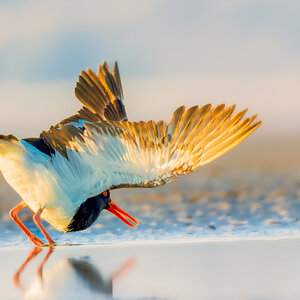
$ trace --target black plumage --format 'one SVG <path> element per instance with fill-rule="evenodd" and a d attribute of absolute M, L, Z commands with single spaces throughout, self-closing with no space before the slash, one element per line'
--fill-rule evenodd
<path fill-rule="evenodd" d="M 93 224 L 99 216 L 102 210 L 104 209 L 108 209 L 110 200 L 109 194 L 109 192 L 107 197 L 103 197 L 103 193 L 93 197 L 89 198 L 84 202 L 80 205 L 70 223 L 67 228 L 66 232 L 73 232 L 85 230 Z"/>
<path fill-rule="evenodd" d="M 43 153 L 49 156 L 50 157 L 55 154 L 55 150 L 47 143 L 45 141 L 43 138 L 25 138 L 27 139 L 23 139 L 23 140 L 31 145 L 36 148 Z"/>

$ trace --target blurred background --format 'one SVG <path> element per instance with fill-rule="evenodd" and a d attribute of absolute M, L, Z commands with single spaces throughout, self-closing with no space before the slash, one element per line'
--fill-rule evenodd
<path fill-rule="evenodd" d="M 80 71 L 89 67 L 95 70 L 104 59 L 111 65 L 118 59 L 122 76 L 128 114 L 131 119 L 167 119 L 175 108 L 183 104 L 189 105 L 224 102 L 230 104 L 237 103 L 239 108 L 249 107 L 250 113 L 258 113 L 265 125 L 258 132 L 292 133 L 300 131 L 300 91 L 299 87 L 300 69 L 300 22 L 299 13 L 300 5 L 298 1 L 249 0 L 209 1 L 157 1 L 76 1 L 1 1 L 0 13 L 0 97 L 2 114 L 0 120 L 1 133 L 14 133 L 19 136 L 37 135 L 44 129 L 73 113 L 80 107 L 74 96 L 73 89 Z"/>
<path fill-rule="evenodd" d="M 26 1 L 2 1 L 0 3 L 0 97 L 1 111 L 0 126 L 2 135 L 12 133 L 19 137 L 37 136 L 41 131 L 75 113 L 81 106 L 74 96 L 74 86 L 80 71 L 89 67 L 95 70 L 104 59 L 111 65 L 118 59 L 123 83 L 127 113 L 131 120 L 169 119 L 172 112 L 180 105 L 237 104 L 237 109 L 249 108 L 249 114 L 257 113 L 264 124 L 243 143 L 223 157 L 194 173 L 157 190 L 131 190 L 125 193 L 118 191 L 114 192 L 114 198 L 123 202 L 145 222 L 144 227 L 133 238 L 131 231 L 120 237 L 118 221 L 101 215 L 98 228 L 91 229 L 103 233 L 108 232 L 103 218 L 109 219 L 114 239 L 166 238 L 160 232 L 171 233 L 170 238 L 186 237 L 187 232 L 193 236 L 234 234 L 245 236 L 252 234 L 297 234 L 300 190 L 300 142 L 300 34 L 299 1 L 248 0 L 242 1 L 157 1 Z M 7 211 L 20 199 L 2 180 L 0 192 L 2 217 L 8 221 Z M 162 209 L 163 203 L 178 203 L 174 212 L 168 205 Z M 174 216 L 182 227 L 173 228 Z"/>

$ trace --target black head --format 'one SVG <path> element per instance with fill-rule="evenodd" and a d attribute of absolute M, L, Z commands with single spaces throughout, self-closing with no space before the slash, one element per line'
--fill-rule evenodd
<path fill-rule="evenodd" d="M 114 203 L 110 200 L 110 192 L 105 190 L 104 192 L 94 197 L 89 198 L 84 202 L 80 206 L 77 210 L 74 216 L 68 226 L 65 232 L 71 232 L 84 230 L 91 226 L 96 220 L 104 208 L 115 215 L 125 223 L 131 227 L 136 228 L 135 226 L 128 221 L 129 220 L 137 225 L 139 225 L 137 221 L 127 213 L 120 208 Z"/>
<path fill-rule="evenodd" d="M 89 198 L 84 202 L 80 206 L 77 210 L 74 216 L 68 226 L 65 232 L 72 232 L 84 230 L 91 226 L 96 220 L 100 214 L 103 209 L 109 209 L 111 200 L 109 191 L 104 191 L 104 192 L 96 196 Z"/>

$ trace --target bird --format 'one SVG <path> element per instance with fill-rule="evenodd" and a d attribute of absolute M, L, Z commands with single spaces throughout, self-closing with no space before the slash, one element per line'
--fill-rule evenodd
<path fill-rule="evenodd" d="M 75 89 L 75 95 L 83 106 L 77 113 L 42 132 L 39 137 L 19 139 L 13 135 L 0 135 L 0 169 L 6 181 L 20 195 L 22 201 L 10 211 L 10 216 L 36 246 L 52 246 L 56 245 L 42 224 L 42 219 L 58 231 L 73 232 L 84 230 L 90 227 L 104 210 L 111 212 L 126 224 L 134 228 L 139 225 L 138 221 L 111 201 L 110 192 L 115 189 L 126 188 L 153 188 L 161 186 L 183 175 L 190 173 L 216 159 L 237 145 L 261 125 L 262 121 L 255 121 L 257 115 L 245 117 L 247 109 L 235 112 L 236 105 L 228 106 L 221 104 L 214 107 L 210 104 L 186 108 L 182 106 L 176 109 L 168 122 L 162 121 L 128 121 L 125 105 L 118 63 L 115 62 L 112 71 L 104 60 L 96 72 L 88 68 L 80 73 Z M 48 242 L 45 243 L 26 228 L 18 216 L 18 212 L 27 205 L 33 212 L 33 220 Z"/>

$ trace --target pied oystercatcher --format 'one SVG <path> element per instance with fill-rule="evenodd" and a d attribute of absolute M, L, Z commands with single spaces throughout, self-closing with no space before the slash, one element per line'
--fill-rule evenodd
<path fill-rule="evenodd" d="M 151 188 L 160 186 L 182 175 L 189 173 L 219 157 L 234 147 L 260 126 L 261 122 L 254 122 L 256 115 L 249 118 L 243 118 L 247 110 L 234 113 L 235 106 L 225 107 L 224 103 L 213 108 L 210 104 L 200 107 L 196 106 L 186 109 L 183 105 L 175 111 L 168 123 L 164 121 L 132 122 L 128 121 L 124 106 L 121 82 L 117 62 L 112 72 L 105 61 L 98 69 L 97 75 L 90 69 L 81 73 L 75 89 L 75 94 L 84 106 L 76 114 L 51 127 L 50 130 L 42 132 L 39 138 L 19 139 L 12 135 L 0 135 L 0 169 L 8 183 L 15 189 L 22 199 L 21 203 L 9 212 L 11 216 L 35 245 L 44 247 L 44 243 L 27 229 L 18 217 L 18 211 L 27 205 L 34 213 L 33 220 L 42 232 L 50 245 L 56 245 L 43 226 L 40 218 L 45 220 L 58 230 L 68 232 L 84 230 L 93 224 L 103 209 L 108 210 L 130 226 L 138 225 L 137 221 L 110 200 L 110 190 L 127 187 L 144 187 Z"/>

